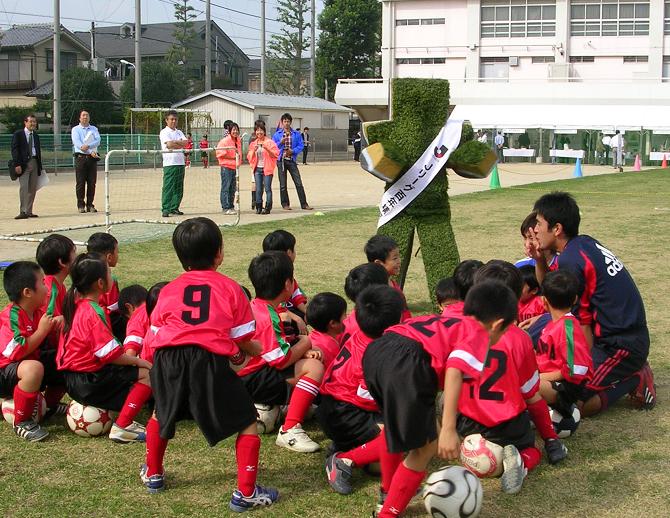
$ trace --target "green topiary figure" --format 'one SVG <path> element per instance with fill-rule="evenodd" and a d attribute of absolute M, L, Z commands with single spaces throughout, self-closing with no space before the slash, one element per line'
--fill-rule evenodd
<path fill-rule="evenodd" d="M 392 237 L 398 244 L 403 262 L 398 281 L 403 286 L 410 262 L 415 230 L 421 247 L 429 292 L 432 302 L 436 304 L 434 290 L 439 280 L 451 275 L 459 260 L 459 254 L 451 225 L 446 168 L 450 167 L 463 177 L 486 177 L 495 163 L 496 156 L 488 146 L 473 140 L 473 130 L 469 124 L 464 124 L 459 145 L 450 155 L 446 164 L 422 192 L 401 212 L 378 229 L 378 233 Z M 405 183 L 404 173 L 419 159 L 444 126 L 449 111 L 449 83 L 445 80 L 405 78 L 392 80 L 392 106 L 393 120 L 367 123 L 363 127 L 364 137 L 369 146 L 362 155 L 361 164 L 367 170 L 378 176 L 387 180 L 386 190 Z"/>

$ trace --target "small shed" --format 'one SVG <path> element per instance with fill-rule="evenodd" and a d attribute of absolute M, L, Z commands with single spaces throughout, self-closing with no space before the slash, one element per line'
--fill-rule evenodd
<path fill-rule="evenodd" d="M 232 120 L 239 125 L 242 133 L 252 133 L 255 120 L 265 120 L 269 136 L 273 134 L 283 114 L 287 112 L 293 117 L 293 129 L 309 127 L 311 138 L 319 142 L 333 141 L 333 150 L 338 151 L 346 150 L 351 109 L 317 97 L 285 95 L 244 91 L 214 89 L 188 98 L 173 105 L 174 108 L 188 108 L 211 113 L 213 129 L 222 128 L 225 120 Z"/>

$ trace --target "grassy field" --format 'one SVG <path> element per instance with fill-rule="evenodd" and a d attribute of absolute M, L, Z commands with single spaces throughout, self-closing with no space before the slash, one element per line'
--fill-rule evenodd
<path fill-rule="evenodd" d="M 582 233 L 591 234 L 616 253 L 633 275 L 645 300 L 652 341 L 650 361 L 655 372 L 660 404 L 648 414 L 630 409 L 626 401 L 602 416 L 584 421 L 576 436 L 567 440 L 570 458 L 558 468 L 543 464 L 529 476 L 522 492 L 515 496 L 502 495 L 497 479 L 484 481 L 485 500 L 482 516 L 668 516 L 670 505 L 670 452 L 661 444 L 670 434 L 670 413 L 667 408 L 670 367 L 670 317 L 666 308 L 668 235 L 670 228 L 670 171 L 637 172 L 526 186 L 452 198 L 453 223 L 462 258 L 516 260 L 523 254 L 517 226 L 542 193 L 557 189 L 573 192 L 583 213 Z M 168 491 L 158 495 L 147 495 L 137 475 L 145 451 L 141 445 L 119 446 L 105 439 L 91 440 L 77 438 L 57 420 L 49 424 L 50 439 L 41 444 L 27 444 L 16 438 L 8 425 L 0 423 L 0 513 L 5 516 L 197 516 L 228 515 L 227 504 L 235 483 L 234 441 L 228 440 L 211 450 L 192 423 L 182 423 L 166 454 Z M 255 514 L 277 517 L 368 517 L 376 499 L 378 481 L 356 472 L 354 494 L 345 498 L 330 491 L 324 475 L 322 454 L 295 454 L 274 446 L 274 435 L 263 438 L 259 482 L 279 488 L 283 497 L 278 505 Z M 365 261 L 362 246 L 376 228 L 375 209 L 362 209 L 289 220 L 280 225 L 297 236 L 296 277 L 308 295 L 327 290 L 343 293 L 343 279 L 350 268 Z M 172 278 L 181 271 L 168 238 L 135 244 L 122 244 L 119 265 L 115 272 L 123 286 L 137 282 L 146 285 Z M 226 257 L 221 270 L 247 286 L 246 270 L 250 260 L 259 250 L 263 236 L 278 226 L 270 222 L 224 230 Z M 405 294 L 414 313 L 430 311 L 419 253 L 411 268 Z M 310 422 L 306 427 L 313 438 L 326 446 L 325 436 Z M 419 501 L 410 507 L 407 516 L 423 516 L 423 505 Z"/>

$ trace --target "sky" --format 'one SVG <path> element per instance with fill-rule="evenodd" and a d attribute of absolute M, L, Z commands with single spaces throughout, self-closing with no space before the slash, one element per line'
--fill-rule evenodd
<path fill-rule="evenodd" d="M 211 0 L 211 18 L 251 59 L 260 57 L 260 0 Z M 134 22 L 135 10 L 135 0 L 60 0 L 61 24 L 72 31 L 88 31 L 92 20 L 99 26 L 120 25 L 126 22 Z M 5 29 L 15 24 L 38 23 L 50 23 L 53 19 L 54 0 L 0 0 L 0 28 Z M 142 23 L 157 23 L 174 22 L 174 9 L 172 0 L 141 0 Z M 277 0 L 266 0 L 266 38 L 269 42 L 272 33 L 278 33 L 281 27 L 280 23 L 276 21 L 276 10 Z M 205 0 L 189 0 L 189 4 L 195 8 L 198 20 L 205 20 Z M 322 0 L 316 0 L 317 18 L 322 9 Z"/>

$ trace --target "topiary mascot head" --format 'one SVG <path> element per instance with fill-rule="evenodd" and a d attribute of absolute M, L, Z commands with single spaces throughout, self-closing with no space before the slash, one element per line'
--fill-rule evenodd
<path fill-rule="evenodd" d="M 448 166 L 463 176 L 471 178 L 485 178 L 495 164 L 496 156 L 488 146 L 473 139 L 474 134 L 471 126 L 466 123 L 445 124 L 449 111 L 449 83 L 445 80 L 405 78 L 392 80 L 392 120 L 366 123 L 362 126 L 364 141 L 368 145 L 361 155 L 361 165 L 365 170 L 386 181 L 386 191 L 380 207 L 381 218 L 378 233 L 392 237 L 398 243 L 402 260 L 399 282 L 403 286 L 410 261 L 415 231 L 419 238 L 431 301 L 436 304 L 434 289 L 440 279 L 450 276 L 460 260 L 451 224 L 446 171 Z"/>

